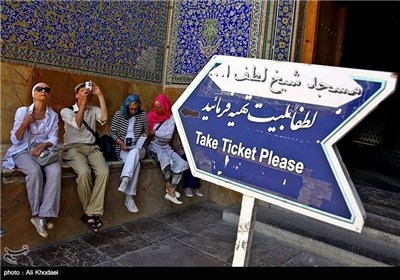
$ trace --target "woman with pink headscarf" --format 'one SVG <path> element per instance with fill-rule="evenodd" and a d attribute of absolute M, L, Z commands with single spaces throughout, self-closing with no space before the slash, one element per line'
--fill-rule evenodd
<path fill-rule="evenodd" d="M 32 87 L 32 94 L 33 102 L 30 106 L 18 108 L 15 114 L 14 123 L 10 138 L 12 145 L 7 152 L 3 160 L 3 167 L 10 169 L 17 167 L 25 176 L 27 192 L 32 214 L 31 221 L 40 235 L 45 238 L 48 236 L 47 230 L 53 228 L 54 224 L 50 222 L 50 219 L 58 216 L 60 204 L 61 182 L 61 169 L 59 161 L 50 164 L 42 167 L 31 156 L 37 157 L 47 148 L 53 147 L 57 149 L 58 139 L 58 114 L 51 109 L 48 105 L 51 89 L 46 83 L 41 82 Z M 36 146 L 31 151 L 31 155 L 28 152 L 29 141 Z"/>
<path fill-rule="evenodd" d="M 166 194 L 164 198 L 176 204 L 182 204 L 182 202 L 177 199 L 181 196 L 176 190 L 183 177 L 183 172 L 189 168 L 188 163 L 184 160 L 170 147 L 169 143 L 173 136 L 175 128 L 175 123 L 171 109 L 171 103 L 165 94 L 159 94 L 152 103 L 151 110 L 148 114 L 149 134 L 152 140 L 149 144 L 148 149 L 150 156 L 154 159 L 159 162 L 165 182 Z"/>

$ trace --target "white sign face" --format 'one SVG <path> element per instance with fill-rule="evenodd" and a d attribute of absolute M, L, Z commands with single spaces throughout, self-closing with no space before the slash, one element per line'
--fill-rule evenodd
<path fill-rule="evenodd" d="M 365 211 L 340 156 L 335 144 L 381 102 L 394 91 L 398 76 L 393 73 L 254 59 L 223 56 L 214 56 L 175 103 L 172 109 L 188 160 L 193 175 L 207 181 L 308 216 L 354 231 L 361 232 L 364 222 Z"/>
<path fill-rule="evenodd" d="M 337 108 L 352 101 L 362 95 L 362 87 L 352 78 L 340 68 L 320 68 L 317 73 L 312 65 L 304 64 L 298 64 L 295 68 L 291 67 L 287 67 L 287 62 L 269 61 L 267 65 L 264 60 L 253 60 L 249 63 L 247 59 L 241 59 L 233 64 L 225 62 L 209 72 L 210 79 L 222 90 L 228 92 L 232 92 L 252 95 L 270 99 L 304 103 Z"/>

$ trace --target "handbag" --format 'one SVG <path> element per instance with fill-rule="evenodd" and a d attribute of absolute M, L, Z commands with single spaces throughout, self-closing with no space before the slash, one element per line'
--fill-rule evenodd
<path fill-rule="evenodd" d="M 112 138 L 112 137 L 107 134 L 102 135 L 104 136 L 99 137 L 96 139 L 96 143 L 100 148 L 106 161 L 119 161 L 119 160 L 115 153 L 114 146 L 114 142 Z"/>
<path fill-rule="evenodd" d="M 106 161 L 119 161 L 119 160 L 115 153 L 114 146 L 114 141 L 111 136 L 107 135 L 109 134 L 105 134 L 99 138 L 99 134 L 92 129 L 86 122 L 87 121 L 83 120 L 83 123 L 88 130 L 95 136 L 96 140 L 96 145 L 98 145 Z"/>
<path fill-rule="evenodd" d="M 37 147 L 38 143 L 32 143 L 31 145 L 31 141 L 29 133 L 27 134 L 28 138 L 28 152 L 29 154 L 39 165 L 44 166 L 48 165 L 55 162 L 59 160 L 59 155 L 57 150 L 52 148 L 45 148 L 41 153 L 39 156 L 32 156 L 32 150 L 36 145 Z M 29 107 L 27 107 L 27 114 L 29 110 Z"/>
<path fill-rule="evenodd" d="M 34 155 L 33 157 L 31 151 L 37 144 L 30 144 L 28 148 L 28 152 L 31 156 L 39 165 L 44 166 L 48 165 L 55 162 L 59 160 L 59 156 L 58 151 L 53 149 L 47 148 L 42 151 L 40 155 L 36 157 Z"/>

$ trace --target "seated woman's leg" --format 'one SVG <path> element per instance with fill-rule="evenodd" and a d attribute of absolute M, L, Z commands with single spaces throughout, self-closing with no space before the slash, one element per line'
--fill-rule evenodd
<path fill-rule="evenodd" d="M 171 183 L 173 188 L 176 189 L 179 184 L 182 180 L 183 176 L 183 172 L 179 173 L 173 173 L 172 178 L 172 179 Z"/>
<path fill-rule="evenodd" d="M 123 180 L 124 176 L 129 178 L 129 180 L 126 184 L 124 191 L 127 195 L 136 195 L 138 178 L 139 176 L 140 167 L 140 163 L 139 158 L 140 158 L 139 149 L 133 148 L 128 154 L 127 152 L 125 157 L 121 157 L 123 159 L 124 163 L 123 169 L 122 169 L 120 178 Z M 121 152 L 121 156 L 123 155 L 123 152 Z"/>
<path fill-rule="evenodd" d="M 51 222 L 51 218 L 55 218 L 59 216 L 58 215 L 60 207 L 61 187 L 61 167 L 59 161 L 51 164 L 44 167 L 43 169 L 45 176 L 45 181 L 43 194 L 42 199 L 42 203 L 39 210 L 39 216 L 45 218 L 46 228 L 50 230 L 54 228 L 54 224 Z"/>
<path fill-rule="evenodd" d="M 139 176 L 140 168 L 140 160 L 139 162 L 140 156 L 139 149 L 135 148 L 128 152 L 130 153 L 122 151 L 120 155 L 121 159 L 123 159 L 124 163 L 123 169 L 121 173 L 121 183 L 118 190 L 125 194 L 125 205 L 128 210 L 133 213 L 137 213 L 139 210 L 134 201 L 133 196 L 136 195 L 137 189 L 137 184 Z"/>
<path fill-rule="evenodd" d="M 39 235 L 45 238 L 48 236 L 45 218 L 39 216 L 39 211 L 42 201 L 44 178 L 41 168 L 31 157 L 28 153 L 22 153 L 15 156 L 14 158 L 16 166 L 26 175 L 25 179 L 27 192 L 32 214 L 31 222 L 35 227 Z"/>
<path fill-rule="evenodd" d="M 161 171 L 164 177 L 165 181 L 165 185 L 167 192 L 165 196 L 166 199 L 176 204 L 182 204 L 182 202 L 177 199 L 176 184 L 175 186 L 171 184 L 172 179 L 173 177 L 173 173 L 170 168 L 170 165 L 169 165 Z"/>
<path fill-rule="evenodd" d="M 44 177 L 41 168 L 31 157 L 28 153 L 22 153 L 15 156 L 14 160 L 16 165 L 25 175 L 26 186 L 29 203 L 31 208 L 32 216 L 36 216 L 39 215 L 39 211 L 42 199 L 44 182 Z"/>
<path fill-rule="evenodd" d="M 167 191 L 167 193 L 171 195 L 173 197 L 175 197 L 174 190 L 171 185 L 172 172 L 170 168 L 170 165 L 168 165 L 162 170 L 162 174 L 165 182 L 165 187 Z"/>

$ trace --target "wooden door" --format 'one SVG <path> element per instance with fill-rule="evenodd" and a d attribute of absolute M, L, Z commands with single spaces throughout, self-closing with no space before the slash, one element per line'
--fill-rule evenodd
<path fill-rule="evenodd" d="M 344 35 L 346 16 L 346 9 L 340 2 L 330 1 L 320 1 L 319 4 L 317 25 L 316 34 L 316 39 L 315 52 L 313 60 L 314 64 L 328 65 L 333 66 L 341 66 L 341 61 L 343 46 Z"/>

